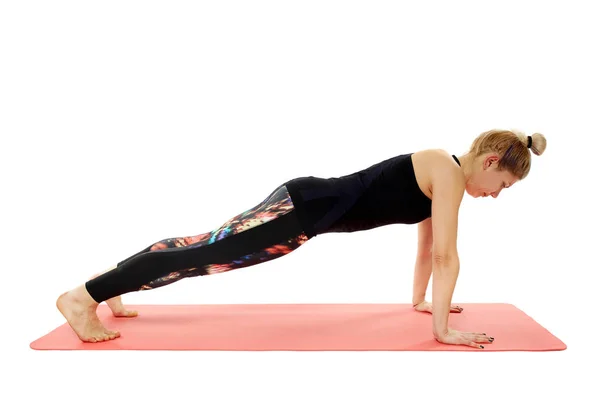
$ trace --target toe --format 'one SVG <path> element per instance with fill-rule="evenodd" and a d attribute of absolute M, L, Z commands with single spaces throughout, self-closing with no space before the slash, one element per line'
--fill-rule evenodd
<path fill-rule="evenodd" d="M 110 340 L 114 339 L 118 337 L 120 337 L 120 333 L 118 331 L 106 330 L 105 331 L 105 335 L 106 335 L 108 340 Z"/>
<path fill-rule="evenodd" d="M 137 311 L 131 310 L 127 310 L 124 308 L 120 308 L 122 309 L 114 309 L 113 311 L 113 315 L 116 317 L 134 317 L 138 315 Z"/>
<path fill-rule="evenodd" d="M 116 313 L 115 312 L 115 316 L 122 317 L 134 317 L 138 315 L 137 311 L 133 310 L 127 310 L 123 309 L 123 310 Z"/>

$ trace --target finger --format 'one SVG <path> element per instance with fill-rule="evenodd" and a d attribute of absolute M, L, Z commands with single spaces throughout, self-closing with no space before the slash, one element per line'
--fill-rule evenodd
<path fill-rule="evenodd" d="M 483 349 L 485 348 L 484 346 L 479 344 L 475 342 L 469 342 L 468 345 L 475 348 L 479 349 Z"/>
<path fill-rule="evenodd" d="M 491 336 L 487 336 L 481 340 L 483 342 L 494 343 L 494 338 Z"/>
<path fill-rule="evenodd" d="M 484 342 L 493 343 L 494 339 L 494 337 L 487 335 L 481 335 L 479 339 L 480 342 Z"/>
<path fill-rule="evenodd" d="M 473 333 L 471 337 L 471 341 L 472 341 L 480 343 L 492 343 L 494 340 L 494 338 L 485 334 L 486 333 Z"/>
<path fill-rule="evenodd" d="M 478 342 L 484 342 L 493 343 L 494 339 L 495 338 L 491 336 L 486 334 L 487 333 L 481 333 L 478 338 Z"/>

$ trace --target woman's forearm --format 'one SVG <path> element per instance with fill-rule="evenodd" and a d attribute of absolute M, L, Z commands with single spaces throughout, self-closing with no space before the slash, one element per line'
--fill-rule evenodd
<path fill-rule="evenodd" d="M 433 262 L 433 281 L 432 285 L 433 297 L 432 301 L 433 313 L 433 332 L 436 337 L 440 337 L 448 332 L 448 320 L 452 298 L 460 268 L 460 263 L 458 257 L 454 257 L 441 261 Z"/>
<path fill-rule="evenodd" d="M 430 251 L 426 252 L 418 253 L 414 269 L 413 291 L 412 302 L 413 305 L 421 303 L 425 300 L 427 290 L 432 271 L 432 255 Z"/>

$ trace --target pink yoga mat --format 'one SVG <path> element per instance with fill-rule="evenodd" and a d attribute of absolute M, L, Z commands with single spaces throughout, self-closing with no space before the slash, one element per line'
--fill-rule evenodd
<path fill-rule="evenodd" d="M 121 337 L 110 341 L 98 343 L 82 343 L 66 323 L 31 343 L 30 348 L 38 350 L 197 350 L 280 351 L 470 351 L 549 351 L 566 349 L 566 345 L 522 311 L 512 305 L 500 303 L 486 304 L 460 304 L 465 310 L 459 314 L 449 314 L 450 326 L 457 330 L 483 332 L 496 338 L 494 343 L 486 344 L 483 350 L 462 346 L 440 344 L 433 338 L 431 330 L 431 314 L 414 311 L 410 304 L 246 304 L 188 305 L 137 305 L 128 307 L 139 311 L 139 316 L 132 318 L 114 318 L 106 305 L 99 306 L 98 315 L 107 328 L 120 331 Z"/>

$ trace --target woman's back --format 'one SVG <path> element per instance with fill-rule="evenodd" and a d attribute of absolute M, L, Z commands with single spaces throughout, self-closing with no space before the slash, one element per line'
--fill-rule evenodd
<path fill-rule="evenodd" d="M 431 200 L 423 191 L 420 185 L 427 187 L 426 171 L 419 171 L 421 183 L 417 178 L 413 157 L 420 157 L 419 162 L 423 163 L 424 157 L 430 157 L 424 152 L 403 154 L 386 159 L 354 173 L 340 177 L 324 178 L 309 176 L 294 179 L 286 183 L 289 192 L 302 224 L 309 238 L 326 232 L 350 232 L 370 229 L 395 223 L 412 224 L 417 223 L 431 216 Z"/>

